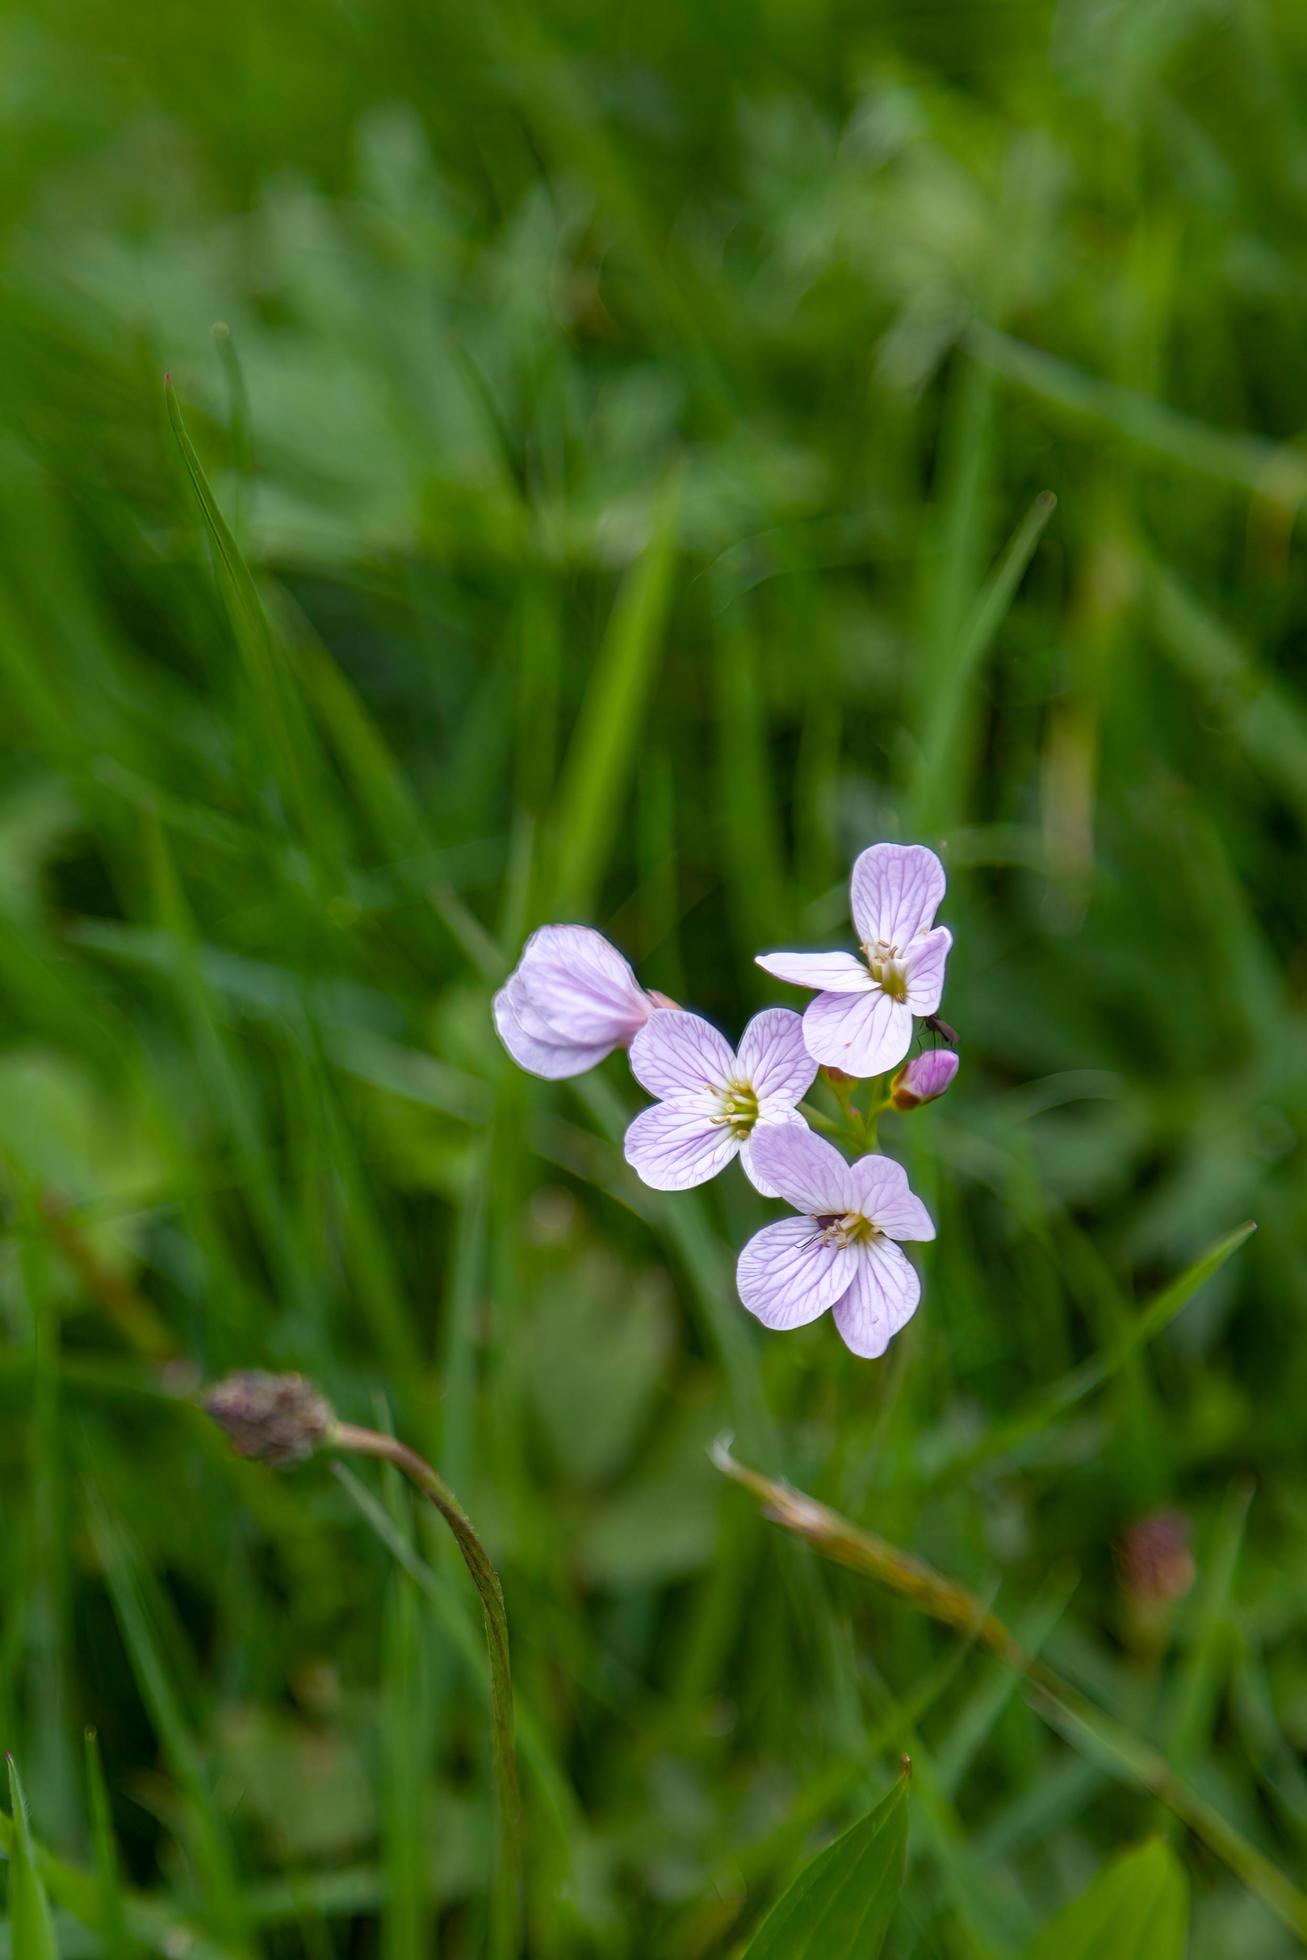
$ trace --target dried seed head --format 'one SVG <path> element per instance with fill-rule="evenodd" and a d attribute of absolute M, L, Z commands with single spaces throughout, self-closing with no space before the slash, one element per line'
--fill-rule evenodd
<path fill-rule="evenodd" d="M 311 1455 L 335 1425 L 333 1409 L 313 1383 L 298 1373 L 275 1374 L 259 1370 L 244 1370 L 230 1375 L 207 1391 L 203 1403 L 206 1412 L 227 1432 L 238 1455 L 279 1467 L 290 1467 Z"/>

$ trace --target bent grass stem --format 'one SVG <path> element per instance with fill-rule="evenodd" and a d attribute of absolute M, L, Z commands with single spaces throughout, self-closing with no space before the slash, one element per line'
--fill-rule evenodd
<path fill-rule="evenodd" d="M 492 1740 L 499 1820 L 499 1874 L 494 1951 L 506 1956 L 518 1953 L 522 1886 L 522 1819 L 514 1735 L 513 1694 L 506 1609 L 500 1578 L 465 1510 L 434 1468 L 410 1447 L 384 1433 L 337 1420 L 324 1438 L 324 1446 L 341 1452 L 374 1457 L 390 1463 L 436 1508 L 452 1533 L 481 1600 L 490 1674 Z"/>
<path fill-rule="evenodd" d="M 1139 1785 L 1172 1812 L 1300 1938 L 1307 1941 L 1307 1897 L 1258 1849 L 1178 1775 L 1161 1751 L 1104 1713 L 1044 1662 L 1029 1654 L 1003 1622 L 964 1587 L 938 1573 L 918 1559 L 863 1529 L 794 1487 L 776 1481 L 738 1462 L 722 1439 L 710 1451 L 715 1467 L 759 1499 L 765 1516 L 806 1540 L 824 1557 L 886 1585 L 920 1611 L 974 1640 L 1024 1677 L 1032 1692 L 1032 1705 L 1050 1725 L 1104 1768 Z"/>

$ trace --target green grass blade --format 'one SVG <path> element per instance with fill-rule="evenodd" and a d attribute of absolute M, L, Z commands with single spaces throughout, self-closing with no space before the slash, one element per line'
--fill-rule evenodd
<path fill-rule="evenodd" d="M 11 1755 L 7 1762 L 13 1828 L 10 1850 L 9 1901 L 9 1926 L 13 1960 L 59 1960 L 48 1897 L 37 1869 L 26 1806 L 16 1765 Z"/>
<path fill-rule="evenodd" d="M 644 711 L 662 639 L 670 596 L 681 495 L 679 475 L 670 476 L 654 509 L 649 545 L 622 584 L 566 756 L 554 828 L 555 869 L 551 909 L 561 919 L 584 919 L 593 912 L 640 741 Z"/>
<path fill-rule="evenodd" d="M 170 1769 L 186 1801 L 193 1854 L 201 1896 L 222 1942 L 240 1952 L 245 1949 L 245 1919 L 234 1853 L 226 1825 L 209 1782 L 204 1761 L 185 1714 L 182 1699 L 164 1653 L 144 1578 L 134 1559 L 121 1526 L 113 1523 L 99 1498 L 89 1490 L 93 1534 L 124 1645 L 142 1699 Z"/>
<path fill-rule="evenodd" d="M 1109 1381 L 1134 1353 L 1162 1333 L 1210 1278 L 1216 1274 L 1256 1230 L 1255 1222 L 1246 1222 L 1223 1237 L 1155 1298 L 1120 1335 L 1089 1360 L 1070 1371 L 1016 1415 L 932 1471 L 932 1477 L 963 1477 L 983 1464 L 1011 1454 L 1052 1428 L 1066 1413 Z"/>
<path fill-rule="evenodd" d="M 88 1728 L 85 1739 L 86 1774 L 99 1901 L 98 1932 L 105 1960 L 130 1960 L 133 1949 L 128 1933 L 124 1891 L 102 1762 L 96 1731 Z"/>
<path fill-rule="evenodd" d="M 927 709 L 926 729 L 912 802 L 915 831 L 932 837 L 966 811 L 969 770 L 965 753 L 967 732 L 973 715 L 973 695 L 978 672 L 1010 607 L 1057 502 L 1052 492 L 1043 492 L 1035 499 L 984 587 L 957 640 L 956 648 L 938 676 Z"/>
<path fill-rule="evenodd" d="M 980 322 L 970 328 L 964 344 L 973 358 L 1019 386 L 1062 415 L 1070 426 L 1091 433 L 1112 432 L 1127 444 L 1190 475 L 1270 500 L 1291 516 L 1307 497 L 1307 463 L 1293 450 L 1256 437 L 1213 429 L 1139 392 L 1106 381 Z"/>

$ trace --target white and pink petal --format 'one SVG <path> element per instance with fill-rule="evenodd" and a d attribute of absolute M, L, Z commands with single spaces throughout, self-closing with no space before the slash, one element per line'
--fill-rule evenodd
<path fill-rule="evenodd" d="M 853 1189 L 846 1161 L 831 1144 L 816 1136 L 801 1120 L 796 1124 L 759 1124 L 751 1139 L 752 1170 L 785 1201 L 811 1217 L 844 1215 L 851 1208 Z"/>
<path fill-rule="evenodd" d="M 728 1042 L 710 1023 L 688 1012 L 660 1010 L 652 1014 L 631 1042 L 630 1063 L 634 1076 L 649 1093 L 664 1099 L 724 1090 L 736 1072 L 735 1056 Z"/>
<path fill-rule="evenodd" d="M 743 1248 L 737 1264 L 737 1285 L 742 1304 L 764 1324 L 775 1330 L 787 1330 L 814 1321 L 840 1298 L 852 1281 L 857 1263 L 853 1248 L 831 1245 L 809 1217 L 786 1218 L 762 1229 Z"/>
<path fill-rule="evenodd" d="M 686 1190 L 700 1185 L 719 1173 L 738 1152 L 739 1142 L 728 1125 L 712 1121 L 713 1102 L 688 1099 L 657 1103 L 639 1114 L 628 1127 L 625 1139 L 625 1159 L 649 1187 L 666 1191 Z"/>
<path fill-rule="evenodd" d="M 519 1021 L 539 1037 L 581 1043 L 609 1042 L 610 1047 L 629 1038 L 648 1017 L 653 1007 L 624 957 L 595 929 L 574 925 L 548 925 L 530 935 L 514 975 Z"/>
<path fill-rule="evenodd" d="M 918 1016 L 933 1015 L 939 1007 L 943 991 L 947 958 L 952 944 L 952 933 L 943 927 L 931 930 L 912 944 L 905 955 L 907 1005 Z"/>
<path fill-rule="evenodd" d="M 527 1072 L 548 1080 L 565 1079 L 584 1072 L 605 1059 L 615 1045 L 612 1041 L 587 1044 L 544 1040 L 525 1026 L 519 1013 L 513 984 L 511 980 L 495 994 L 493 1005 L 494 1023 L 501 1042 L 515 1063 Z"/>
<path fill-rule="evenodd" d="M 861 944 L 882 941 L 903 951 L 910 941 L 930 928 L 946 887 L 944 868 L 935 853 L 924 846 L 881 843 L 864 850 L 855 861 L 851 879 L 851 911 Z"/>
<path fill-rule="evenodd" d="M 851 953 L 833 951 L 813 953 L 793 952 L 775 952 L 756 956 L 755 963 L 775 978 L 816 991 L 855 993 L 865 992 L 874 985 L 864 962 Z"/>
<path fill-rule="evenodd" d="M 855 996 L 822 992 L 806 1009 L 803 1018 L 804 1039 L 810 1055 L 820 1064 L 837 1067 L 856 1077 L 873 1077 L 899 1065 L 912 1043 L 912 1010 L 878 988 L 867 994 Z"/>
<path fill-rule="evenodd" d="M 760 1104 L 773 1101 L 791 1108 L 808 1092 L 817 1068 L 804 1043 L 802 1017 L 792 1009 L 775 1008 L 755 1015 L 744 1030 L 737 1054 L 737 1072 L 740 1079 L 751 1084 Z"/>
<path fill-rule="evenodd" d="M 846 1291 L 834 1306 L 835 1324 L 847 1347 L 859 1357 L 873 1359 L 883 1355 L 892 1339 L 910 1320 L 920 1299 L 920 1278 L 905 1254 L 891 1240 L 872 1240 L 859 1246 L 857 1268 Z"/>
<path fill-rule="evenodd" d="M 935 1239 L 935 1226 L 924 1204 L 910 1189 L 906 1172 L 898 1162 L 886 1156 L 870 1153 L 856 1161 L 850 1169 L 855 1195 L 856 1209 L 890 1239 L 924 1242 Z"/>
<path fill-rule="evenodd" d="M 782 1195 L 758 1167 L 755 1158 L 755 1141 L 764 1130 L 784 1126 L 806 1130 L 807 1126 L 802 1116 L 795 1110 L 775 1102 L 761 1104 L 755 1127 L 749 1136 L 741 1140 L 739 1153 L 741 1165 L 750 1181 L 764 1197 L 775 1198 Z"/>

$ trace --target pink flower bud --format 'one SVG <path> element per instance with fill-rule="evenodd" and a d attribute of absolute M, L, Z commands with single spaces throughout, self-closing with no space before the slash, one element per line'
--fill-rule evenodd
<path fill-rule="evenodd" d="M 1173 1601 L 1187 1593 L 1194 1583 L 1195 1569 L 1189 1521 L 1182 1512 L 1166 1509 L 1145 1517 L 1128 1528 L 1118 1549 L 1119 1567 L 1123 1587 L 1136 1602 L 1151 1606 Z"/>
<path fill-rule="evenodd" d="M 951 1085 L 959 1065 L 958 1055 L 950 1049 L 941 1048 L 917 1054 L 896 1075 L 891 1085 L 890 1096 L 895 1109 L 906 1112 L 943 1095 Z"/>

